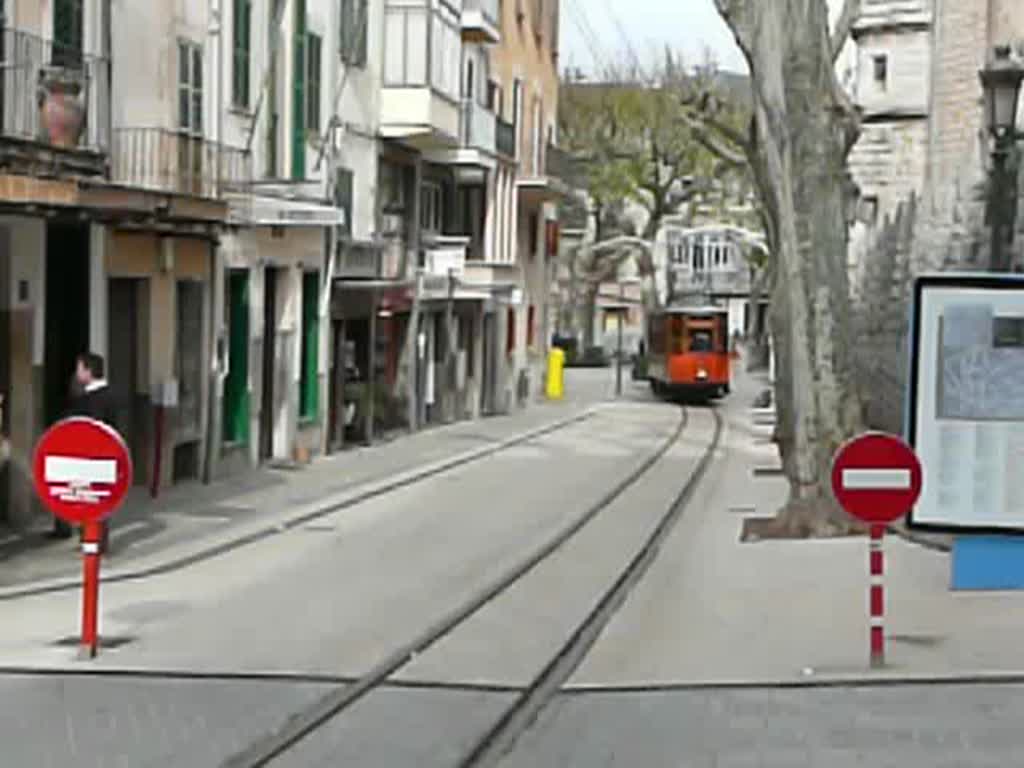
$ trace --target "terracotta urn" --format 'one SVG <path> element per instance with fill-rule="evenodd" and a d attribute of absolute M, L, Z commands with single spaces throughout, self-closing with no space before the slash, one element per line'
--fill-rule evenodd
<path fill-rule="evenodd" d="M 40 90 L 41 96 L 40 119 L 43 140 L 53 146 L 61 148 L 73 148 L 78 146 L 84 126 L 86 106 L 83 96 L 84 86 L 83 75 L 77 71 L 61 68 L 42 70 L 40 77 Z"/>

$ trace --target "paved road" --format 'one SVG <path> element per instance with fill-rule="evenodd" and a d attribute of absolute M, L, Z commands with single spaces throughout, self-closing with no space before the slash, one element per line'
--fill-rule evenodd
<path fill-rule="evenodd" d="M 673 433 L 679 410 L 654 402 L 637 386 L 627 402 L 589 420 L 446 474 L 182 571 L 136 583 L 110 584 L 103 594 L 103 632 L 130 640 L 91 663 L 71 661 L 71 651 L 53 643 L 74 631 L 78 595 L 60 593 L 0 604 L 0 665 L 27 665 L 49 673 L 0 672 L 0 766 L 213 766 L 326 693 L 344 688 L 397 646 L 486 584 L 604 495 Z M 698 555 L 706 528 L 722 518 L 745 491 L 735 468 L 749 457 L 725 447 L 719 454 L 692 509 L 572 679 L 503 760 L 501 768 L 626 766 L 687 768 L 899 766 L 1007 766 L 1019 763 L 1024 684 L 729 689 L 680 685 L 715 653 L 719 669 L 731 653 L 741 673 L 760 640 L 742 624 L 742 603 L 700 606 L 733 635 L 716 649 L 711 635 L 685 623 L 702 596 L 688 588 L 704 570 L 729 566 Z M 683 438 L 641 484 L 629 490 L 578 536 L 488 607 L 273 765 L 454 768 L 588 611 L 683 481 L 707 435 L 709 414 L 696 411 Z M 743 387 L 723 411 L 736 425 L 747 402 Z M 173 670 L 207 673 L 211 679 L 167 676 Z"/>
<path fill-rule="evenodd" d="M 434 462 L 445 460 L 464 452 L 486 447 L 574 414 L 609 398 L 614 392 L 614 372 L 607 369 L 573 369 L 566 372 L 566 396 L 563 401 L 537 403 L 508 415 L 434 428 L 369 448 L 359 448 L 320 458 L 304 468 L 287 470 L 266 468 L 250 471 L 207 485 L 189 483 L 164 491 L 158 499 L 151 501 L 145 488 L 134 489 L 125 505 L 112 520 L 110 564 L 121 567 L 204 537 L 220 536 L 259 520 L 272 520 L 288 510 Z M 37 580 L 76 575 L 79 569 L 76 555 L 77 541 L 51 541 L 44 535 L 53 524 L 44 516 L 33 529 L 18 535 L 0 526 L 0 587 L 12 587 Z M 632 387 L 631 394 L 643 396 L 642 388 Z"/>

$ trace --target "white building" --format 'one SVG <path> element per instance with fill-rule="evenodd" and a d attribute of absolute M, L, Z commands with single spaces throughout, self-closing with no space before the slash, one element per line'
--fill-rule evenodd
<path fill-rule="evenodd" d="M 766 313 L 768 297 L 761 297 L 756 308 L 752 305 L 751 282 L 753 271 L 745 254 L 751 250 L 765 250 L 766 246 L 760 234 L 723 224 L 712 224 L 691 228 L 668 224 L 660 229 L 656 237 L 654 251 L 659 299 L 665 305 L 695 301 L 702 303 L 712 302 L 727 309 L 729 335 L 745 334 L 753 321 L 752 312 Z"/>

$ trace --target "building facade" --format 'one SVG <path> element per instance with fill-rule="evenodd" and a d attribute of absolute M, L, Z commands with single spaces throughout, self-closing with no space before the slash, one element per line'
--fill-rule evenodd
<path fill-rule="evenodd" d="M 932 40 L 932 0 L 895 1 L 891 0 L 866 0 L 852 29 L 848 88 L 862 115 L 862 133 L 849 158 L 850 172 L 859 192 L 859 208 L 851 239 L 850 266 L 863 265 L 862 250 L 886 220 L 892 218 L 901 202 L 921 192 L 924 181 L 927 149 Z"/>
<path fill-rule="evenodd" d="M 549 328 L 548 275 L 557 238 L 556 136 L 558 3 L 487 0 L 196 0 L 174 4 L 129 0 L 7 0 L 0 7 L 0 52 L 9 64 L 0 75 L 0 421 L 9 456 L 0 470 L 3 523 L 24 524 L 40 511 L 31 489 L 29 458 L 38 435 L 65 412 L 75 355 L 87 350 L 103 353 L 139 484 L 155 495 L 173 483 L 216 478 L 263 464 L 303 461 L 386 431 L 503 412 L 539 391 Z"/>

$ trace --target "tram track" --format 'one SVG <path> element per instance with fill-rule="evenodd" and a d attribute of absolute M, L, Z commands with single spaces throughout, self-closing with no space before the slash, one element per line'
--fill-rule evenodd
<path fill-rule="evenodd" d="M 247 768 L 267 765 L 296 748 L 299 744 L 373 692 L 394 684 L 393 676 L 427 651 L 454 633 L 566 545 L 655 467 L 686 433 L 689 422 L 688 410 L 679 409 L 679 422 L 671 435 L 598 501 L 500 577 L 402 646 L 394 650 L 362 677 L 323 696 L 311 706 L 290 716 L 281 727 L 252 743 L 222 763 L 225 768 Z M 713 411 L 714 431 L 688 478 L 633 557 L 601 595 L 599 601 L 527 687 L 514 687 L 516 694 L 510 707 L 468 752 L 459 766 L 493 765 L 527 727 L 574 670 L 655 557 L 659 547 L 678 520 L 716 450 L 722 430 L 722 418 Z"/>

